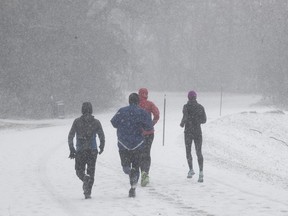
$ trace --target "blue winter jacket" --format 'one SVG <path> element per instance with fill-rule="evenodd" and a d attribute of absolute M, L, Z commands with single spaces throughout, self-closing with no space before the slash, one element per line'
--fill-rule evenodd
<path fill-rule="evenodd" d="M 153 124 L 151 119 L 148 113 L 144 110 L 136 105 L 133 104 L 119 109 L 118 111 L 111 120 L 111 122 L 114 128 L 117 128 L 118 146 L 120 151 L 125 149 L 130 150 L 134 150 L 138 148 L 141 149 L 144 145 L 144 138 L 142 134 L 144 128 L 145 131 L 153 130 Z"/>

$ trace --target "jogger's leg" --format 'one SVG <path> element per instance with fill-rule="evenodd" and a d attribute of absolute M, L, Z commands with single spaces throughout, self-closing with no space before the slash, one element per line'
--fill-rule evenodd
<path fill-rule="evenodd" d="M 90 177 L 89 176 L 85 174 L 85 169 L 88 159 L 88 155 L 87 151 L 80 151 L 82 152 L 78 152 L 75 159 L 75 166 L 76 174 L 83 183 L 83 185 L 82 187 L 84 192 L 85 198 L 86 198 L 90 197 L 89 190 L 89 181 Z"/>
<path fill-rule="evenodd" d="M 92 188 L 94 183 L 95 171 L 97 156 L 98 155 L 97 151 L 93 150 L 95 151 L 91 151 L 88 156 L 87 165 L 87 174 L 90 176 L 88 184 L 88 194 L 91 194 Z"/>
<path fill-rule="evenodd" d="M 148 134 L 150 135 L 145 135 L 145 146 L 142 152 L 141 157 L 140 169 L 148 174 L 149 174 L 151 163 L 151 149 L 154 138 L 154 134 Z"/>
<path fill-rule="evenodd" d="M 188 133 L 185 133 L 184 135 L 185 143 L 186 153 L 186 157 L 189 168 L 189 170 L 193 169 L 193 160 L 191 152 L 192 140 L 192 135 Z"/>
<path fill-rule="evenodd" d="M 85 164 L 86 166 L 85 152 L 77 152 L 77 154 L 75 158 L 75 166 L 76 174 L 81 181 L 83 181 L 83 179 L 85 175 Z"/>
<path fill-rule="evenodd" d="M 140 162 L 141 152 L 138 150 L 136 150 L 131 152 L 131 159 L 132 167 L 130 175 L 129 174 L 130 179 L 130 183 L 131 187 L 136 187 L 137 182 L 138 183 L 140 173 L 139 169 L 140 171 Z"/>
<path fill-rule="evenodd" d="M 195 148 L 198 161 L 199 168 L 200 172 L 203 171 L 203 165 L 204 161 L 202 153 L 202 137 L 201 135 L 197 137 L 196 137 L 194 141 L 195 143 Z"/>
<path fill-rule="evenodd" d="M 123 151 L 119 151 L 120 161 L 121 159 L 121 165 L 124 173 L 129 175 L 131 170 L 131 168 L 130 155 L 128 150 L 121 150 Z"/>

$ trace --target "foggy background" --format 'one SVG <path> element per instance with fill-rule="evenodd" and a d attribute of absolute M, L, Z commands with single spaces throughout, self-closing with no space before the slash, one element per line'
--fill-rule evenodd
<path fill-rule="evenodd" d="M 0 0 L 0 118 L 53 118 L 53 107 L 57 101 L 64 101 L 66 114 L 80 113 L 81 102 L 92 101 L 95 110 L 102 110 L 116 104 L 126 90 L 137 91 L 139 87 L 146 87 L 151 91 L 187 91 L 191 89 L 198 91 L 220 91 L 221 87 L 226 92 L 255 93 L 263 95 L 263 101 L 288 107 L 288 36 L 288 2 L 284 0 L 251 0 L 247 1 L 227 0 L 80 0 Z"/>

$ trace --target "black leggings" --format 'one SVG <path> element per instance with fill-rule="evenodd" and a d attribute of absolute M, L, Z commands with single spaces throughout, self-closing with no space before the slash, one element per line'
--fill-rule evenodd
<path fill-rule="evenodd" d="M 137 150 L 123 150 L 119 151 L 119 153 L 121 161 L 122 168 L 124 173 L 129 175 L 130 184 L 131 186 L 135 186 L 137 183 L 139 179 L 140 171 L 139 173 L 140 162 L 141 150 L 135 149 Z"/>
<path fill-rule="evenodd" d="M 191 134 L 189 133 L 185 133 L 184 135 L 185 141 L 186 153 L 186 157 L 188 164 L 190 170 L 193 169 L 193 160 L 191 152 L 192 148 L 191 150 L 193 140 L 194 140 L 195 148 L 198 161 L 199 169 L 201 171 L 203 171 L 203 163 L 202 146 L 202 135 L 199 135 L 195 137 Z"/>
<path fill-rule="evenodd" d="M 97 150 L 82 150 L 84 151 L 77 152 L 75 160 L 75 166 L 76 174 L 82 182 L 85 175 L 86 164 L 87 166 L 87 173 L 90 177 L 89 184 L 89 193 L 91 194 L 92 187 L 94 183 L 95 169 L 97 157 L 98 153 Z"/>
<path fill-rule="evenodd" d="M 144 138 L 145 142 L 145 146 L 142 152 L 141 156 L 141 160 L 140 167 L 141 171 L 145 171 L 148 175 L 149 173 L 149 172 L 151 164 L 151 149 L 154 138 L 154 134 L 148 134 L 150 135 L 145 135 Z"/>

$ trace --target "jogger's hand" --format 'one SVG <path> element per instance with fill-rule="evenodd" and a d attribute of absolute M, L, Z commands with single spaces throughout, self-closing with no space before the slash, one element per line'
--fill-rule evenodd
<path fill-rule="evenodd" d="M 68 158 L 73 159 L 76 157 L 76 153 L 75 148 L 74 150 L 70 150 L 70 154 Z"/>

